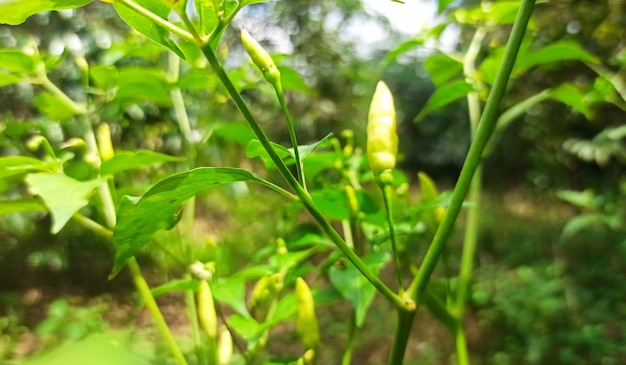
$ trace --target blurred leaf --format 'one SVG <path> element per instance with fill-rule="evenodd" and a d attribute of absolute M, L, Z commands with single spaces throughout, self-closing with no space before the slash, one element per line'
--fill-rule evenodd
<path fill-rule="evenodd" d="M 18 75 L 8 73 L 0 72 L 0 87 L 10 85 L 21 82 L 25 80 L 25 77 Z"/>
<path fill-rule="evenodd" d="M 133 28 L 155 42 L 167 48 L 175 53 L 184 60 L 185 56 L 182 51 L 170 37 L 169 31 L 157 25 L 138 13 L 119 3 L 115 2 L 113 5 L 122 19 Z M 133 0 L 139 5 L 145 8 L 161 18 L 167 20 L 172 10 L 167 4 L 160 0 Z"/>
<path fill-rule="evenodd" d="M 242 0 L 242 6 L 244 6 L 261 3 L 268 2 L 272 0 Z"/>
<path fill-rule="evenodd" d="M 103 162 L 101 166 L 100 173 L 102 176 L 109 175 L 114 175 L 120 172 L 141 167 L 159 163 L 169 162 L 184 161 L 184 159 L 179 157 L 171 156 L 160 153 L 147 150 L 138 150 L 131 152 L 126 152 L 116 153 L 113 158 Z"/>
<path fill-rule="evenodd" d="M 176 224 L 181 206 L 184 202 L 205 189 L 219 185 L 239 181 L 247 181 L 254 182 L 267 186 L 273 186 L 270 183 L 245 170 L 234 168 L 199 168 L 170 176 L 160 181 L 141 197 L 124 196 L 118 210 L 118 221 L 114 231 L 114 243 L 117 251 L 114 267 L 110 277 L 115 276 L 122 268 L 128 259 L 136 254 L 150 239 L 158 231 L 164 229 L 170 229 Z"/>
<path fill-rule="evenodd" d="M 550 96 L 556 99 L 573 108 L 583 114 L 587 119 L 591 119 L 591 112 L 587 104 L 583 94 L 578 88 L 570 84 L 564 84 L 550 91 Z"/>
<path fill-rule="evenodd" d="M 350 219 L 349 204 L 348 199 L 343 189 L 329 188 L 325 189 L 315 190 L 310 193 L 311 197 L 320 211 L 332 220 L 346 220 Z"/>
<path fill-rule="evenodd" d="M 86 360 L 91 365 L 149 365 L 148 361 L 130 352 L 127 346 L 131 342 L 127 339 L 120 338 L 120 334 L 95 334 L 78 341 L 65 343 L 44 354 L 33 357 L 20 363 L 24 365 L 63 365 L 84 364 Z"/>
<path fill-rule="evenodd" d="M 35 98 L 33 103 L 38 109 L 42 113 L 46 115 L 49 119 L 56 120 L 63 120 L 78 114 L 78 111 L 71 109 L 65 102 L 55 95 L 45 91 L 39 93 Z"/>
<path fill-rule="evenodd" d="M 143 67 L 127 67 L 119 70 L 118 87 L 116 98 L 123 102 L 141 102 L 147 100 L 152 101 L 160 105 L 168 106 L 172 103 L 169 91 L 170 87 L 166 84 L 164 72 L 159 69 Z"/>
<path fill-rule="evenodd" d="M 462 63 L 445 54 L 434 54 L 426 59 L 424 66 L 431 76 L 433 83 L 438 87 L 444 85 L 445 83 L 458 76 L 463 76 L 463 67 Z"/>
<path fill-rule="evenodd" d="M 0 158 L 0 179 L 24 173 L 31 171 L 43 171 L 50 170 L 52 164 L 43 162 L 34 158 L 23 156 L 9 156 Z"/>
<path fill-rule="evenodd" d="M 199 1 L 194 1 L 197 13 L 199 14 L 202 25 L 206 34 L 211 34 L 216 30 L 220 22 L 218 18 L 218 13 L 221 9 L 215 9 L 216 2 L 211 0 L 201 0 Z M 235 0 L 222 0 L 217 3 L 223 4 L 223 19 L 228 19 L 245 4 L 240 4 Z M 226 27 L 222 27 L 211 44 L 211 47 L 215 49 L 217 43 Z"/>
<path fill-rule="evenodd" d="M 256 137 L 248 125 L 244 123 L 237 123 L 226 123 L 221 125 L 212 130 L 212 135 L 243 145 L 247 145 Z"/>
<path fill-rule="evenodd" d="M 390 64 L 396 61 L 403 54 L 408 52 L 413 49 L 423 45 L 425 40 L 421 38 L 414 38 L 404 42 L 399 45 L 394 49 L 389 51 L 387 54 L 385 62 L 386 64 Z"/>
<path fill-rule="evenodd" d="M 152 295 L 156 297 L 173 291 L 192 290 L 197 290 L 198 286 L 198 280 L 192 279 L 176 279 L 168 281 L 168 282 L 157 287 L 151 289 Z"/>
<path fill-rule="evenodd" d="M 439 14 L 446 10 L 447 10 L 448 6 L 454 2 L 456 0 L 438 0 L 438 12 Z"/>
<path fill-rule="evenodd" d="M 236 312 L 240 315 L 246 318 L 250 318 L 251 316 L 248 311 L 245 298 L 246 292 L 245 287 L 245 283 L 242 277 L 238 276 L 234 276 L 223 280 L 218 281 L 217 285 L 212 286 L 212 291 L 214 298 L 220 302 L 226 303 Z"/>
<path fill-rule="evenodd" d="M 577 191 L 567 190 L 561 190 L 556 192 L 556 196 L 560 199 L 581 208 L 585 208 L 593 210 L 597 209 L 599 207 L 596 195 L 590 190 L 586 190 L 581 192 Z"/>
<path fill-rule="evenodd" d="M 584 214 L 578 215 L 568 220 L 563 229 L 561 234 L 561 238 L 568 238 L 572 237 L 576 234 L 585 229 L 595 226 L 603 225 L 610 226 L 610 219 L 606 215 L 598 213 L 590 213 L 588 214 Z"/>
<path fill-rule="evenodd" d="M 256 343 L 260 338 L 262 334 L 263 328 L 257 321 L 250 317 L 245 317 L 238 314 L 229 316 L 228 321 L 229 325 L 242 337 L 250 344 Z"/>
<path fill-rule="evenodd" d="M 373 299 L 376 289 L 350 262 L 347 262 L 345 267 L 341 268 L 335 265 L 329 269 L 329 274 L 331 281 L 337 290 L 351 303 L 355 313 L 356 326 L 360 328 L 364 321 L 366 313 Z M 390 260 L 390 256 L 386 251 L 381 251 L 362 258 L 364 262 L 376 275 L 384 264 Z"/>
<path fill-rule="evenodd" d="M 47 211 L 46 207 L 41 200 L 37 199 L 26 198 L 22 199 L 8 200 L 0 200 L 0 215 L 21 212 L 34 212 Z"/>
<path fill-rule="evenodd" d="M 277 66 L 280 72 L 281 78 L 281 82 L 284 89 L 302 92 L 306 94 L 311 94 L 312 90 L 305 82 L 303 78 L 293 69 L 289 67 L 285 66 Z"/>
<path fill-rule="evenodd" d="M 89 69 L 90 77 L 94 82 L 96 86 L 103 90 L 106 90 L 115 87 L 117 84 L 119 76 L 119 72 L 115 66 L 109 66 L 95 65 Z"/>
<path fill-rule="evenodd" d="M 31 55 L 25 53 L 19 50 L 5 49 L 0 49 L 0 68 L 11 72 L 25 74 L 30 75 L 35 73 L 35 66 L 39 61 L 39 56 Z"/>
<path fill-rule="evenodd" d="M 455 81 L 440 87 L 433 93 L 424 107 L 417 116 L 415 120 L 419 122 L 430 112 L 438 109 L 450 103 L 467 95 L 473 89 L 472 85 L 464 81 Z"/>
<path fill-rule="evenodd" d="M 18 25 L 24 22 L 30 16 L 41 12 L 55 10 L 62 10 L 82 7 L 92 2 L 94 0 L 2 0 L 0 3 L 0 24 Z"/>
<path fill-rule="evenodd" d="M 54 235 L 60 231 L 76 212 L 88 204 L 88 197 L 94 189 L 102 183 L 102 180 L 78 181 L 62 174 L 46 173 L 34 173 L 28 175 L 25 180 L 29 187 L 30 193 L 41 197 L 50 212 L 52 216 L 52 224 L 51 231 Z"/>
<path fill-rule="evenodd" d="M 481 5 L 471 8 L 467 8 L 461 7 L 454 11 L 453 15 L 457 22 L 464 24 L 470 24 L 477 25 L 481 24 L 498 25 L 512 24 L 516 17 L 520 5 L 519 1 L 497 1 L 499 2 L 480 3 Z"/>

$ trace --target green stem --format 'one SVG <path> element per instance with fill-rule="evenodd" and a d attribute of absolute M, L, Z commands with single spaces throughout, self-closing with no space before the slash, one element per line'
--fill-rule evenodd
<path fill-rule="evenodd" d="M 455 339 L 457 352 L 458 362 L 459 365 L 470 365 L 469 358 L 465 336 L 462 326 L 460 324 L 455 327 Z"/>
<path fill-rule="evenodd" d="M 71 217 L 79 223 L 84 227 L 104 237 L 109 239 L 113 237 L 113 231 L 110 230 L 96 222 L 85 216 L 79 213 L 76 213 Z"/>
<path fill-rule="evenodd" d="M 286 119 L 292 146 L 293 146 L 296 166 L 296 170 L 298 178 L 305 191 L 307 190 L 306 185 L 305 178 L 303 170 L 303 165 L 300 156 L 293 120 L 285 102 L 284 93 L 282 88 L 282 84 L 280 82 L 275 85 L 275 89 L 281 108 L 282 109 Z"/>
<path fill-rule="evenodd" d="M 472 178 L 481 160 L 482 153 L 496 125 L 500 105 L 505 93 L 506 87 L 529 20 L 536 0 L 522 0 L 519 12 L 513 26 L 503 59 L 488 99 L 482 116 L 455 188 L 453 192 L 449 206 L 443 220 L 436 233 L 423 261 L 417 276 L 411 284 L 408 291 L 418 305 L 420 300 L 453 228 L 456 219 L 460 211 L 462 204 L 471 184 Z"/>
<path fill-rule="evenodd" d="M 156 302 L 146 281 L 142 275 L 140 268 L 135 258 L 132 257 L 128 260 L 127 265 L 131 272 L 132 277 L 136 287 L 146 307 L 151 314 L 159 331 L 164 339 L 168 348 L 176 360 L 179 365 L 186 365 L 187 362 L 175 341 L 173 336 Z"/>
<path fill-rule="evenodd" d="M 357 329 L 356 324 L 356 315 L 354 310 L 352 310 L 349 324 L 347 346 L 342 359 L 342 365 L 350 365 L 351 361 L 352 354 L 354 346 L 354 335 Z"/>
<path fill-rule="evenodd" d="M 38 75 L 37 79 L 32 82 L 39 84 L 45 88 L 49 92 L 55 96 L 70 110 L 75 114 L 86 114 L 87 110 L 84 106 L 76 102 L 69 97 L 60 89 L 56 85 L 50 81 L 44 71 L 43 75 Z"/>
<path fill-rule="evenodd" d="M 398 320 L 388 364 L 391 365 L 402 365 L 407 343 L 411 332 L 412 326 L 416 311 L 409 311 L 398 308 L 397 310 Z"/>
<path fill-rule="evenodd" d="M 199 364 L 206 364 L 206 360 L 202 352 L 202 333 L 198 321 L 198 316 L 194 290 L 185 290 L 185 300 L 188 313 L 189 321 L 191 325 L 196 355 Z M 191 279 L 191 275 L 188 273 L 186 273 L 184 279 Z"/>
<path fill-rule="evenodd" d="M 396 237 L 393 218 L 392 201 L 392 186 L 389 184 L 382 184 L 382 186 L 379 184 L 383 194 L 383 198 L 386 211 L 387 221 L 389 232 L 390 240 L 392 248 L 396 270 L 396 274 L 398 287 L 398 292 L 400 296 L 404 296 L 404 287 L 402 279 L 399 254 L 398 253 L 396 241 Z"/>
<path fill-rule="evenodd" d="M 119 3 L 125 6 L 139 14 L 145 17 L 155 24 L 180 37 L 188 41 L 193 42 L 199 45 L 199 44 L 194 35 L 162 18 L 131 0 L 116 0 L 116 3 Z"/>
<path fill-rule="evenodd" d="M 201 50 L 214 70 L 246 121 L 276 166 L 283 177 L 295 192 L 298 197 L 304 206 L 309 212 L 339 249 L 356 267 L 377 289 L 384 296 L 399 308 L 404 308 L 408 305 L 406 301 L 388 288 L 365 264 L 343 240 L 315 205 L 311 197 L 302 187 L 291 173 L 285 164 L 272 147 L 270 141 L 258 123 L 253 116 L 239 93 L 222 66 L 217 59 L 210 45 L 204 45 Z"/>

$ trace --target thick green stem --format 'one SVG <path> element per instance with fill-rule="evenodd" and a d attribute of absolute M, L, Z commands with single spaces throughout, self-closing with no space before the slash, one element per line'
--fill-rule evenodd
<path fill-rule="evenodd" d="M 388 363 L 390 365 L 402 365 L 407 343 L 411 332 L 412 326 L 416 311 L 409 311 L 397 308 L 398 322 L 397 324 L 391 351 Z"/>
<path fill-rule="evenodd" d="M 172 334 L 155 300 L 147 283 L 143 277 L 136 259 L 133 257 L 128 260 L 127 265 L 130 269 L 133 280 L 138 291 L 146 307 L 151 314 L 159 331 L 163 337 L 169 350 L 176 360 L 179 365 L 186 365 L 187 363 Z"/>
<path fill-rule="evenodd" d="M 396 273 L 398 288 L 398 292 L 400 296 L 404 296 L 404 287 L 402 279 L 399 255 L 397 250 L 396 237 L 394 225 L 392 203 L 392 186 L 389 184 L 385 184 L 381 186 L 380 185 L 383 195 L 384 204 L 386 209 L 387 222 L 389 231 L 389 235 L 392 248 L 392 251 L 396 268 Z"/>
<path fill-rule="evenodd" d="M 423 261 L 417 276 L 411 284 L 408 291 L 417 304 L 420 300 L 453 228 L 465 197 L 470 187 L 473 176 L 481 160 L 482 153 L 496 125 L 500 105 L 505 93 L 506 87 L 529 20 L 536 0 L 522 0 L 521 5 L 506 48 L 502 63 L 499 69 L 480 121 L 457 183 L 452 195 L 449 206 L 442 222 L 439 227 Z"/>
<path fill-rule="evenodd" d="M 275 90 L 287 122 L 288 130 L 293 148 L 296 166 L 297 175 L 299 180 L 305 191 L 307 190 L 305 178 L 303 170 L 303 164 L 300 155 L 293 120 L 289 111 L 287 107 L 281 82 L 275 85 Z"/>
<path fill-rule="evenodd" d="M 230 79 L 222 66 L 217 59 L 210 45 L 204 45 L 201 50 L 205 56 L 236 105 L 261 144 L 277 167 L 282 176 L 294 191 L 305 207 L 339 249 L 356 267 L 377 289 L 384 296 L 399 308 L 405 308 L 407 304 L 405 300 L 389 289 L 365 264 L 343 240 L 315 205 L 311 197 L 298 182 L 272 147 L 270 141 L 258 123 L 252 115 L 246 104 Z"/>
<path fill-rule="evenodd" d="M 459 365 L 470 365 L 466 341 L 463 329 L 460 323 L 456 328 L 454 332 L 456 345 L 458 362 Z"/>

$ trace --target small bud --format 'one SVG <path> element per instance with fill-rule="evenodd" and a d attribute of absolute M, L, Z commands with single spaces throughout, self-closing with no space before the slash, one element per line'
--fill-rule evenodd
<path fill-rule="evenodd" d="M 385 83 L 380 81 L 377 86 L 371 102 L 368 116 L 367 135 L 367 154 L 370 166 L 374 173 L 379 173 L 385 170 L 392 170 L 395 166 L 398 147 L 398 139 L 396 131 L 396 115 L 393 96 L 391 92 Z"/>
<path fill-rule="evenodd" d="M 297 330 L 305 347 L 308 349 L 315 349 L 320 341 L 319 327 L 315 312 L 315 303 L 311 292 L 306 282 L 301 278 L 296 279 L 295 292 L 298 306 L 297 321 Z"/>

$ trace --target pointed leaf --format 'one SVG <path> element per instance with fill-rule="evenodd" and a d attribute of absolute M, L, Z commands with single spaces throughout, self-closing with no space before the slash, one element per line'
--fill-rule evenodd
<path fill-rule="evenodd" d="M 40 112 L 44 114 L 49 118 L 53 120 L 63 120 L 68 118 L 79 113 L 78 111 L 71 108 L 62 100 L 59 97 L 48 92 L 41 92 L 35 97 L 34 104 L 39 110 Z"/>
<path fill-rule="evenodd" d="M 198 280 L 192 279 L 174 279 L 176 280 L 171 280 L 166 283 L 152 289 L 151 290 L 152 295 L 156 297 L 173 291 L 192 290 L 197 290 L 198 286 Z"/>
<path fill-rule="evenodd" d="M 164 229 L 170 229 L 175 225 L 183 203 L 198 193 L 208 188 L 222 184 L 240 181 L 247 181 L 259 183 L 266 186 L 272 186 L 272 184 L 245 170 L 234 168 L 208 168 L 199 168 L 171 176 L 160 181 L 141 198 L 125 196 L 118 209 L 118 222 L 114 230 L 114 243 L 117 250 L 115 264 L 111 277 L 115 276 L 122 268 L 128 259 L 136 254 L 150 239 L 158 231 Z"/>
<path fill-rule="evenodd" d="M 84 207 L 88 204 L 88 197 L 94 189 L 102 183 L 102 180 L 79 181 L 62 174 L 44 173 L 35 173 L 27 175 L 26 180 L 30 192 L 41 197 L 50 212 L 52 216 L 52 224 L 51 231 L 54 235 L 59 232 L 77 211 Z"/>
<path fill-rule="evenodd" d="M 332 266 L 329 271 L 330 279 L 335 287 L 352 305 L 355 311 L 356 322 L 357 328 L 363 324 L 367 310 L 372 302 L 376 289 L 352 264 L 348 263 L 343 269 L 336 266 Z M 378 273 L 382 266 L 390 260 L 390 255 L 386 252 L 378 252 L 363 258 L 364 263 L 375 273 Z"/>
<path fill-rule="evenodd" d="M 82 7 L 92 2 L 94 0 L 2 0 L 0 3 L 0 24 L 18 25 L 22 23 L 30 16 L 41 12 L 53 10 L 62 10 Z"/>
<path fill-rule="evenodd" d="M 6 49 L 0 49 L 0 69 L 16 73 L 25 74 L 27 75 L 35 73 L 35 66 L 38 62 L 38 56 L 28 54 L 18 50 Z"/>
<path fill-rule="evenodd" d="M 275 166 L 269 155 L 261 144 L 257 139 L 253 139 L 248 144 L 246 151 L 248 158 L 260 157 L 268 170 L 272 170 Z M 319 141 L 309 145 L 302 145 L 297 147 L 300 155 L 301 160 L 303 160 L 318 148 L 326 146 L 332 136 L 332 132 Z M 295 163 L 295 157 L 294 159 L 293 149 L 284 147 L 283 146 L 272 142 L 271 144 L 274 150 L 283 161 L 288 165 Z"/>
<path fill-rule="evenodd" d="M 429 99 L 425 106 L 420 112 L 416 118 L 416 121 L 421 121 L 431 111 L 439 109 L 448 104 L 467 95 L 473 89 L 472 85 L 464 81 L 454 81 L 438 88 Z"/>
<path fill-rule="evenodd" d="M 231 277 L 227 279 L 218 281 L 217 285 L 212 286 L 212 293 L 215 299 L 221 302 L 226 303 L 236 312 L 242 316 L 247 318 L 251 317 L 246 306 L 245 293 L 245 283 L 242 277 Z"/>
<path fill-rule="evenodd" d="M 182 51 L 170 37 L 167 30 L 157 25 L 135 11 L 117 2 L 113 4 L 120 17 L 133 28 L 155 42 L 171 50 L 184 60 L 185 56 Z M 167 20 L 172 10 L 165 2 L 158 0 L 133 0 L 139 5 L 145 8 L 163 19 Z"/>
<path fill-rule="evenodd" d="M 431 56 L 425 61 L 424 66 L 431 76 L 433 83 L 437 86 L 441 86 L 452 79 L 463 75 L 463 67 L 462 63 L 445 54 L 436 54 Z"/>
<path fill-rule="evenodd" d="M 23 156 L 10 156 L 6 157 L 0 158 L 0 179 L 32 171 L 41 171 L 50 170 L 50 165 L 43 162 L 34 158 Z"/>
<path fill-rule="evenodd" d="M 115 156 L 109 160 L 103 162 L 101 166 L 100 172 L 102 176 L 109 175 L 113 175 L 118 173 L 124 171 L 154 164 L 168 162 L 184 161 L 184 159 L 179 157 L 171 156 L 147 150 L 139 150 L 131 152 L 123 152 L 115 154 Z"/>
<path fill-rule="evenodd" d="M 311 94 L 312 90 L 305 82 L 303 78 L 292 68 L 285 66 L 277 66 L 280 72 L 281 78 L 281 82 L 284 89 L 289 90 L 298 91 L 307 94 Z"/>
<path fill-rule="evenodd" d="M 576 110 L 584 115 L 587 119 L 591 119 L 591 111 L 585 100 L 585 97 L 581 90 L 574 86 L 569 84 L 564 84 L 550 91 L 550 96 L 560 101 Z"/>

